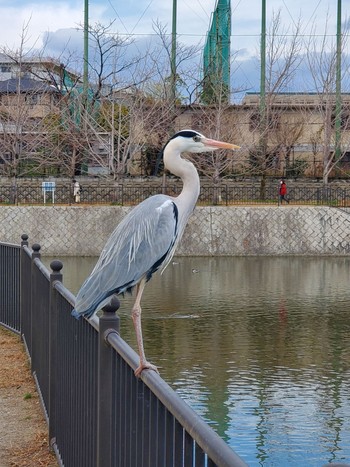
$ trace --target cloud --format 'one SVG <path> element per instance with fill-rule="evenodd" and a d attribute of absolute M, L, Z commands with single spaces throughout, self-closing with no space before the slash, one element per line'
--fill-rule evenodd
<path fill-rule="evenodd" d="M 74 56 L 78 55 L 82 56 L 83 52 L 83 30 L 80 28 L 63 28 L 65 29 L 60 29 L 54 32 L 47 32 L 43 35 L 44 51 L 44 55 L 54 56 L 57 57 L 63 55 L 69 56 L 73 54 Z"/>
<path fill-rule="evenodd" d="M 81 21 L 82 16 L 81 9 L 72 7 L 67 3 L 46 3 L 44 8 L 42 4 L 28 3 L 19 8 L 15 6 L 1 7 L 1 15 L 0 44 L 12 50 L 18 49 L 22 39 L 24 39 L 24 45 L 26 49 L 33 47 L 40 47 L 43 43 L 43 39 L 48 31 L 65 27 L 69 25 L 73 26 Z"/>
<path fill-rule="evenodd" d="M 0 44 L 14 51 L 19 47 L 24 25 L 28 25 L 26 33 L 25 48 L 33 47 L 39 50 L 44 47 L 44 55 L 62 58 L 75 55 L 77 68 L 80 69 L 83 57 L 83 32 L 77 28 L 82 25 L 84 16 L 84 0 L 76 0 L 52 2 L 51 0 L 37 0 L 29 3 L 24 0 L 0 0 Z M 156 50 L 158 41 L 151 25 L 157 20 L 171 33 L 172 15 L 172 2 L 161 0 L 127 0 L 114 6 L 115 2 L 103 0 L 89 1 L 90 24 L 114 22 L 111 31 L 121 33 L 126 38 L 130 37 L 134 41 L 127 49 L 127 58 L 145 54 L 149 51 Z M 254 0 L 232 0 L 231 54 L 233 58 L 232 73 L 232 89 L 244 89 L 256 92 L 259 88 L 259 71 L 261 12 L 261 2 Z M 283 0 L 268 0 L 267 5 L 267 25 L 269 29 L 273 12 L 281 11 L 281 21 L 284 28 L 293 28 L 301 16 L 305 43 L 307 42 L 311 27 L 322 36 L 326 30 L 330 41 L 334 40 L 336 32 L 336 3 L 329 0 L 295 0 L 291 2 Z M 178 41 L 189 45 L 204 44 L 206 34 L 210 26 L 210 20 L 217 0 L 186 0 L 178 3 L 177 20 Z M 304 85 L 305 91 L 311 86 L 304 67 L 300 68 L 298 79 L 298 90 Z M 350 15 L 350 2 L 343 2 L 343 21 Z M 193 66 L 198 68 L 199 57 Z M 73 69 L 75 64 L 71 62 Z"/>

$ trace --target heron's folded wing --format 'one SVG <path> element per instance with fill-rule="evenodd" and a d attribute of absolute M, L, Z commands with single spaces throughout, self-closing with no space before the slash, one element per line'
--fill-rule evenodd
<path fill-rule="evenodd" d="M 173 246 L 177 235 L 177 208 L 170 198 L 163 195 L 157 195 L 146 200 L 133 209 L 119 224 L 109 238 L 94 269 L 83 285 L 78 294 L 76 309 L 85 309 L 115 293 L 120 293 L 134 286 L 145 275 L 149 278 L 165 259 Z"/>

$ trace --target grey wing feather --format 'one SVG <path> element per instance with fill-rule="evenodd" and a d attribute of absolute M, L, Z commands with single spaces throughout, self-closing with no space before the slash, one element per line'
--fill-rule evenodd
<path fill-rule="evenodd" d="M 75 313 L 91 315 L 105 299 L 114 293 L 121 293 L 137 284 L 145 275 L 148 279 L 157 268 L 166 260 L 168 256 L 172 256 L 172 248 L 175 242 L 177 233 L 177 208 L 171 199 L 164 195 L 156 195 L 146 200 L 133 209 L 121 222 L 111 235 L 106 244 L 94 269 L 81 288 L 77 296 Z"/>

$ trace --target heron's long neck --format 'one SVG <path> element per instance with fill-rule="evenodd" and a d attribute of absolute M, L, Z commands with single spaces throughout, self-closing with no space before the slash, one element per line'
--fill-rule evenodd
<path fill-rule="evenodd" d="M 164 166 L 173 174 L 180 177 L 183 183 L 183 187 L 181 193 L 176 199 L 176 203 L 187 209 L 182 210 L 190 215 L 196 204 L 200 190 L 200 182 L 197 170 L 191 162 L 181 158 L 180 154 L 173 154 L 167 157 L 167 154 L 165 150 L 164 157 Z"/>

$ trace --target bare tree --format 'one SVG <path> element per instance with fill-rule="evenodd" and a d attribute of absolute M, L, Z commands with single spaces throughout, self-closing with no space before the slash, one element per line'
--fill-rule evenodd
<path fill-rule="evenodd" d="M 278 94 L 286 90 L 293 80 L 301 59 L 300 53 L 302 44 L 300 32 L 301 28 L 300 20 L 287 28 L 283 27 L 281 20 L 281 14 L 279 10 L 273 17 L 267 35 L 266 48 L 267 52 L 265 76 L 265 85 L 266 93 L 263 100 L 260 104 L 259 112 L 251 113 L 251 127 L 256 129 L 255 144 L 249 148 L 251 165 L 254 172 L 261 175 L 261 197 L 265 198 L 266 175 L 279 158 L 282 136 L 287 134 L 280 131 L 284 107 L 275 105 L 275 101 Z M 296 140 L 282 143 L 285 148 L 293 144 Z M 301 132 L 297 131 L 295 137 Z"/>
<path fill-rule="evenodd" d="M 157 164 L 157 159 L 162 149 L 164 142 L 174 130 L 176 117 L 181 110 L 181 103 L 184 98 L 182 93 L 186 86 L 182 78 L 182 73 L 186 73 L 188 63 L 197 52 L 196 47 L 185 47 L 178 43 L 177 52 L 177 87 L 176 102 L 173 102 L 171 87 L 170 67 L 171 47 L 170 37 L 165 30 L 159 23 L 155 23 L 154 27 L 157 37 L 143 56 L 129 68 L 129 82 L 123 86 L 118 81 L 118 86 L 108 97 L 103 106 L 103 127 L 111 134 L 111 150 L 112 156 L 109 161 L 110 173 L 116 178 L 128 172 L 141 173 L 149 175 L 153 174 Z"/>
<path fill-rule="evenodd" d="M 20 40 L 20 44 L 17 50 L 11 51 L 6 48 L 2 48 L 2 53 L 6 56 L 14 71 L 10 79 L 1 83 L 1 101 L 0 110 L 1 114 L 0 135 L 0 160 L 3 174 L 13 178 L 13 193 L 16 193 L 16 180 L 18 176 L 32 175 L 35 164 L 35 158 L 41 153 L 40 167 L 44 167 L 42 155 L 45 151 L 47 135 L 42 132 L 41 124 L 46 112 L 50 112 L 56 101 L 56 92 L 44 82 L 32 80 L 30 76 L 30 58 L 34 50 L 27 46 L 29 38 L 29 21 L 23 25 Z"/>
<path fill-rule="evenodd" d="M 315 34 L 311 35 L 307 45 L 306 57 L 311 75 L 312 83 L 318 98 L 314 111 L 309 118 L 316 119 L 316 115 L 321 115 L 321 120 L 320 125 L 315 126 L 315 131 L 310 134 L 310 143 L 313 145 L 314 153 L 320 154 L 322 162 L 322 175 L 323 183 L 327 184 L 331 173 L 335 167 L 339 166 L 344 155 L 349 149 L 349 145 L 350 141 L 345 132 L 342 132 L 341 141 L 341 152 L 340 157 L 336 160 L 335 153 L 335 120 L 339 118 L 343 130 L 349 129 L 349 109 L 346 108 L 346 104 L 342 103 L 341 115 L 336 115 L 336 85 L 337 63 L 337 50 L 335 37 L 329 35 L 328 16 L 326 19 L 324 34 L 320 37 Z M 342 87 L 349 89 L 349 80 L 345 78 L 348 73 L 349 67 L 348 57 L 345 52 L 349 34 L 349 21 L 343 23 L 341 55 L 343 60 L 342 67 Z M 314 24 L 313 31 L 317 28 Z"/>

